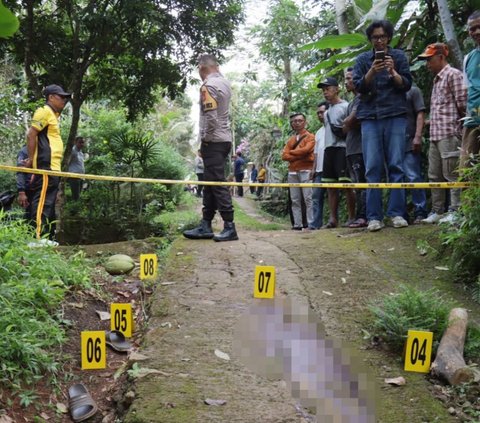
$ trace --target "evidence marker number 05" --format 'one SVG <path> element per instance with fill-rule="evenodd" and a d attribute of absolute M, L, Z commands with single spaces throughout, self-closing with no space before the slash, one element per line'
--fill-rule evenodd
<path fill-rule="evenodd" d="M 254 298 L 274 298 L 275 288 L 275 266 L 255 266 L 254 292 Z"/>
<path fill-rule="evenodd" d="M 119 331 L 123 333 L 124 336 L 128 338 L 131 337 L 134 329 L 132 307 L 131 303 L 112 303 L 110 308 L 111 320 L 111 330 Z"/>

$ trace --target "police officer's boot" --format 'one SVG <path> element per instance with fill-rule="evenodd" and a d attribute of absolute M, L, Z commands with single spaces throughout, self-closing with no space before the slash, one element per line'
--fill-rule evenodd
<path fill-rule="evenodd" d="M 193 229 L 184 231 L 183 234 L 186 238 L 193 239 L 213 239 L 214 235 L 211 224 L 211 221 L 206 220 L 202 219 L 199 226 Z"/>
<path fill-rule="evenodd" d="M 223 241 L 228 241 L 237 240 L 239 239 L 235 228 L 235 224 L 232 222 L 224 222 L 224 228 L 220 234 L 213 236 L 213 240 L 218 242 Z"/>

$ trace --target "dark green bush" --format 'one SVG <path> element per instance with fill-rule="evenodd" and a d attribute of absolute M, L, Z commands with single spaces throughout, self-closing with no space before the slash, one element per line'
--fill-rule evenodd
<path fill-rule="evenodd" d="M 462 192 L 460 209 L 459 211 L 462 217 L 458 225 L 446 227 L 441 234 L 441 238 L 444 245 L 448 246 L 451 251 L 450 260 L 450 267 L 456 280 L 471 285 L 477 301 L 480 301 L 480 283 L 479 279 L 480 273 L 480 185 L 466 189 Z M 465 171 L 464 179 L 475 183 L 480 184 L 480 162 L 472 168 Z"/>

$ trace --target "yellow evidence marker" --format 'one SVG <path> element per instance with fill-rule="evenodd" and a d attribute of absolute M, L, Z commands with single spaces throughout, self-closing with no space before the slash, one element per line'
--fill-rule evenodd
<path fill-rule="evenodd" d="M 81 366 L 82 370 L 93 369 L 106 369 L 106 342 L 105 331 L 81 331 Z"/>
<path fill-rule="evenodd" d="M 111 317 L 111 330 L 121 331 L 126 338 L 131 337 L 134 329 L 134 325 L 132 309 L 132 305 L 129 303 L 112 303 L 110 311 Z"/>
<path fill-rule="evenodd" d="M 140 254 L 140 279 L 144 280 L 145 279 L 152 279 L 156 278 L 157 274 L 158 264 L 158 259 L 156 254 Z"/>
<path fill-rule="evenodd" d="M 430 369 L 431 359 L 431 355 L 433 340 L 433 332 L 409 330 L 408 333 L 405 357 L 405 363 L 404 370 L 407 371 L 423 373 L 428 373 Z"/>
<path fill-rule="evenodd" d="M 254 298 L 274 298 L 275 288 L 275 266 L 255 266 L 254 292 Z"/>

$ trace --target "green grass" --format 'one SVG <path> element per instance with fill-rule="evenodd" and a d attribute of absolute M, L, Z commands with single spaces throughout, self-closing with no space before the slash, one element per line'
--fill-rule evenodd
<path fill-rule="evenodd" d="M 244 211 L 238 203 L 234 202 L 235 216 L 234 218 L 237 225 L 239 225 L 246 229 L 254 231 L 272 231 L 281 230 L 287 228 L 285 223 L 278 222 L 264 223 L 259 221 L 245 213 Z M 269 214 L 268 217 L 272 218 Z"/>
<path fill-rule="evenodd" d="M 32 383 L 46 372 L 51 374 L 57 371 L 59 358 L 55 354 L 56 348 L 64 342 L 65 336 L 62 318 L 60 314 L 59 307 L 70 287 L 84 287 L 90 284 L 89 271 L 83 253 L 79 252 L 67 258 L 50 247 L 34 248 L 28 247 L 28 243 L 33 240 L 32 228 L 21 221 L 9 221 L 0 213 L 0 334 L 0 384 L 16 387 L 24 383 Z"/>

